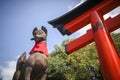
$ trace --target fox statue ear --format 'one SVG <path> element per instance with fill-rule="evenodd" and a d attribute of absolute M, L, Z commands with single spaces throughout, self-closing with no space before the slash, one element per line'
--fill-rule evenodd
<path fill-rule="evenodd" d="M 33 37 L 35 35 L 35 31 L 38 30 L 36 26 L 33 30 L 32 35 L 33 33 Z"/>
<path fill-rule="evenodd" d="M 37 30 L 38 30 L 36 26 L 33 30 L 32 34 L 33 34 L 34 37 L 36 33 L 34 32 Z M 33 38 L 31 38 L 31 40 L 36 40 Z"/>
<path fill-rule="evenodd" d="M 42 25 L 41 30 L 43 30 L 47 35 L 47 29 L 43 26 Z"/>

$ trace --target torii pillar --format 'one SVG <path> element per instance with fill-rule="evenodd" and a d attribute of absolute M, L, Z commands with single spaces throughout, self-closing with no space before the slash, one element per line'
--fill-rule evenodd
<path fill-rule="evenodd" d="M 71 42 L 66 45 L 66 52 L 68 55 L 77 50 L 85 46 L 94 41 L 95 41 L 98 53 L 100 63 L 102 72 L 104 79 L 105 80 L 116 80 L 120 79 L 120 57 L 119 57 L 110 35 L 110 31 L 111 32 L 119 28 L 120 28 L 120 15 L 119 15 L 114 18 L 108 18 L 108 19 L 104 21 L 103 16 L 105 14 L 115 8 L 119 6 L 120 6 L 120 0 L 87 0 L 87 1 L 75 8 L 71 11 L 60 17 L 54 20 L 48 22 L 51 24 L 56 28 L 64 35 L 66 34 L 69 35 L 75 32 L 89 23 L 91 23 L 92 29 L 89 29 L 86 34 L 79 38 Z"/>
<path fill-rule="evenodd" d="M 90 14 L 92 27 L 94 34 L 94 38 L 96 45 L 98 53 L 100 64 L 102 69 L 103 75 L 105 78 L 105 80 L 115 80 L 120 79 L 120 61 L 117 51 L 116 53 L 116 49 L 114 47 L 107 34 L 107 31 L 105 29 L 106 26 L 105 26 L 100 17 L 98 13 L 98 12 L 95 11 Z"/>

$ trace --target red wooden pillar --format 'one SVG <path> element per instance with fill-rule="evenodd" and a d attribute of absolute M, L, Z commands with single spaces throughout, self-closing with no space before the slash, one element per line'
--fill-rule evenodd
<path fill-rule="evenodd" d="M 95 11 L 91 13 L 90 16 L 90 17 L 92 28 L 94 32 L 94 38 L 96 45 L 98 53 L 99 59 L 101 66 L 103 75 L 105 80 L 119 80 L 120 78 L 120 60 L 118 54 L 115 49 L 106 32 L 106 29 L 107 28 L 103 21 L 102 20 L 102 19 L 98 13 L 99 12 Z M 105 27 L 106 27 L 105 29 L 104 27 Z"/>

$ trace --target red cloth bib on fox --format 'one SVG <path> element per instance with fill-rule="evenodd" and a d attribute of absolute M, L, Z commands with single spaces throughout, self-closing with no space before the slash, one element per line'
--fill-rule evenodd
<path fill-rule="evenodd" d="M 30 52 L 30 54 L 33 54 L 35 52 L 41 52 L 45 55 L 48 56 L 47 44 L 44 42 L 36 42 L 34 46 Z"/>

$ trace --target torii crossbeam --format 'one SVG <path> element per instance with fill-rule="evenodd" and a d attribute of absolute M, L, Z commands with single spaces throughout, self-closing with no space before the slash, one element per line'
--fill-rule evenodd
<path fill-rule="evenodd" d="M 107 13 L 113 9 L 119 6 L 120 6 L 120 0 L 87 0 L 82 4 L 75 8 L 69 12 L 58 18 L 50 21 L 47 23 L 49 23 L 59 30 L 62 34 L 63 35 L 69 35 L 73 33 L 82 28 L 88 24 L 91 23 L 92 29 L 89 29 L 87 32 L 87 33 L 71 42 L 66 45 L 66 52 L 68 55 L 77 50 L 89 44 L 94 41 L 95 41 L 98 53 L 100 63 L 103 75 L 105 80 L 116 80 L 120 79 L 120 57 L 119 57 L 116 49 L 112 40 L 111 35 L 110 37 L 110 32 L 111 32 L 119 28 L 120 28 L 120 14 L 113 18 L 109 18 L 106 20 L 103 19 L 103 15 Z"/>

